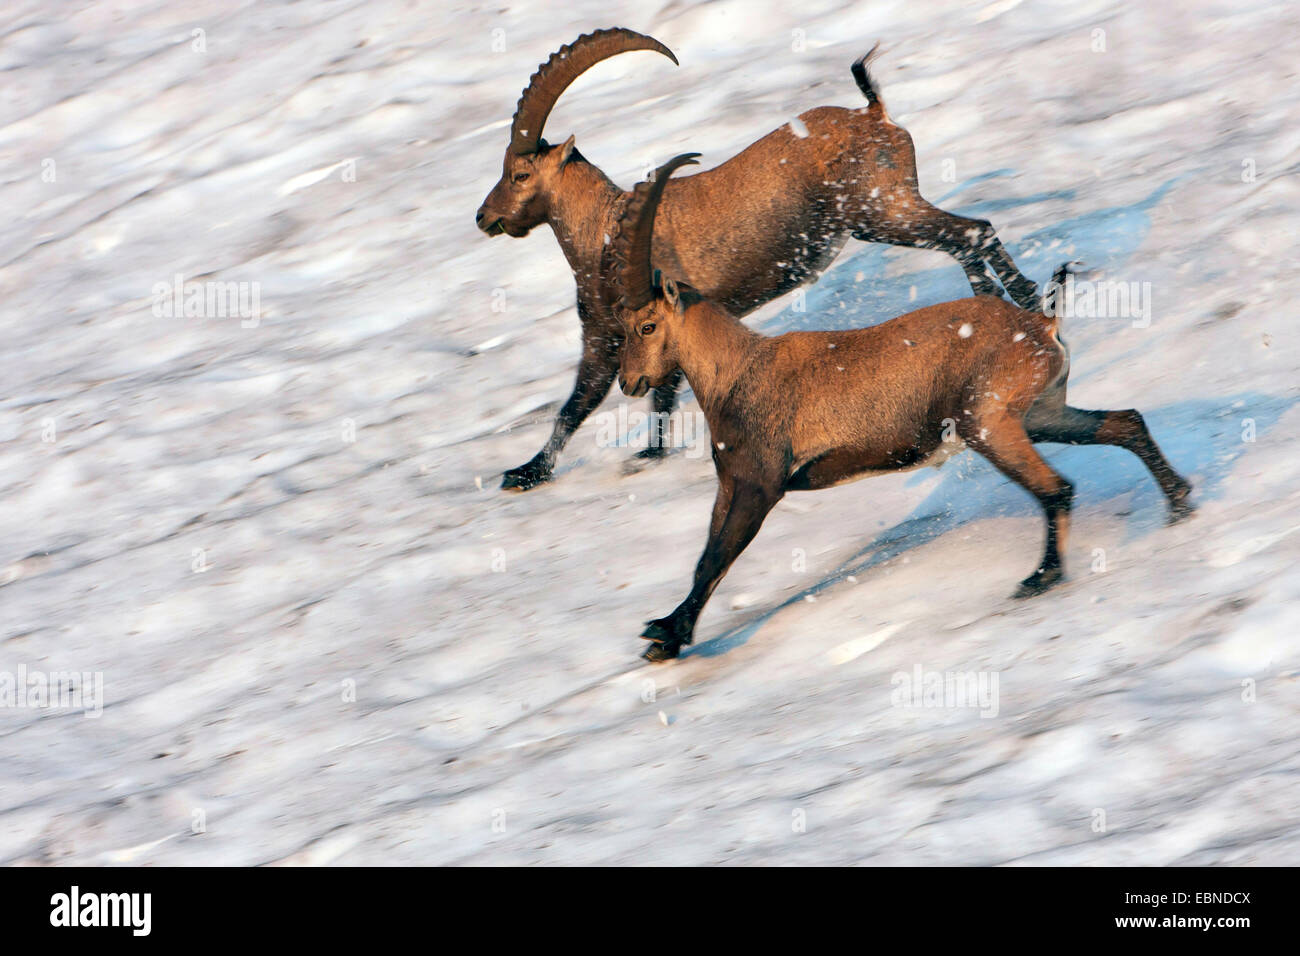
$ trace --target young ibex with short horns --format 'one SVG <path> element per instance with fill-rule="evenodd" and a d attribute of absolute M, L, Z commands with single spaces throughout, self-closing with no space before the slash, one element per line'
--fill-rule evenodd
<path fill-rule="evenodd" d="M 954 216 L 927 203 L 919 193 L 913 144 L 908 132 L 891 122 L 867 68 L 871 52 L 852 65 L 852 73 L 868 104 L 862 108 L 820 107 L 770 133 L 721 166 L 670 184 L 655 241 L 654 260 L 736 315 L 743 315 L 821 274 L 850 236 L 861 240 L 943 250 L 959 260 L 976 294 L 998 294 L 984 266 L 987 261 L 1010 295 L 1027 308 L 1037 302 L 1037 286 L 1019 272 L 988 221 Z M 677 62 L 671 51 L 655 39 L 622 28 L 583 35 L 540 66 L 517 103 L 501 178 L 477 212 L 476 223 L 485 233 L 521 237 L 545 222 L 552 227 L 577 281 L 577 309 L 583 328 L 583 349 L 574 390 L 560 411 L 548 442 L 530 462 L 504 473 L 502 487 L 524 490 L 550 479 L 556 456 L 576 429 L 604 398 L 616 374 L 620 330 L 601 301 L 599 282 L 606 245 L 628 195 L 576 150 L 573 136 L 556 146 L 541 138 L 545 121 L 561 94 L 580 74 L 604 59 L 625 51 L 653 50 Z M 671 377 L 655 390 L 652 443 L 640 456 L 653 458 L 663 453 L 662 421 L 674 406 L 678 378 Z"/>
<path fill-rule="evenodd" d="M 609 304 L 624 326 L 626 341 L 620 355 L 619 384 L 628 396 L 641 395 L 683 371 L 708 420 L 719 485 L 707 542 L 687 598 L 669 616 L 651 622 L 642 636 L 653 642 L 644 656 L 652 662 L 674 658 L 692 639 L 696 619 L 722 576 L 757 533 L 768 513 L 787 491 L 820 489 L 872 474 L 916 467 L 955 448 L 944 441 L 947 428 L 1036 498 L 1047 518 L 1046 548 L 1036 570 L 1018 586 L 1015 598 L 1039 594 L 1062 579 L 1061 550 L 1066 540 L 1073 489 L 1034 449 L 1034 442 L 1119 445 L 1141 458 L 1167 497 L 1174 521 L 1190 513 L 1190 486 L 1166 461 L 1137 411 L 1085 411 L 1066 404 L 1069 358 L 1058 321 L 1043 305 L 1028 311 L 997 297 L 981 296 L 923 308 L 870 328 L 830 332 L 799 332 L 763 337 L 695 289 L 666 277 L 657 282 L 652 262 L 652 225 L 670 173 L 698 154 L 675 157 L 633 191 L 614 241 Z M 1054 277 L 1053 288 L 1065 280 L 1065 266 Z"/>

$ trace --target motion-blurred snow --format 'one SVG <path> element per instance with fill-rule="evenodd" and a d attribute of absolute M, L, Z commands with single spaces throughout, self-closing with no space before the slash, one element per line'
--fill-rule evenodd
<path fill-rule="evenodd" d="M 1296 268 L 1300 122 L 1294 49 L 1300 12 L 1288 2 L 806 2 L 574 2 L 125 3 L 8 0 L 0 14 L 0 335 L 0 481 L 0 672 L 103 672 L 103 717 L 62 709 L 0 708 L 0 862 L 157 863 L 1299 863 L 1300 485 Z M 1037 557 L 1043 524 L 1031 500 L 969 454 L 934 470 L 788 497 L 719 589 L 687 658 L 655 669 L 639 665 L 639 625 L 678 603 L 702 545 L 715 482 L 709 460 L 685 455 L 627 476 L 628 450 L 601 446 L 595 418 L 576 435 L 552 484 L 518 497 L 496 491 L 500 473 L 535 453 L 571 383 L 579 344 L 570 277 L 549 229 L 521 241 L 479 235 L 472 214 L 497 177 L 514 101 L 538 62 L 583 31 L 616 24 L 654 33 L 683 64 L 636 53 L 602 64 L 572 87 L 547 124 L 627 188 L 654 164 L 689 148 L 712 166 L 808 107 L 861 102 L 847 66 L 879 37 L 887 50 L 875 69 L 892 116 L 915 137 L 924 194 L 949 209 L 988 217 L 1035 280 L 1072 257 L 1109 279 L 1152 283 L 1151 327 L 1116 318 L 1072 319 L 1074 405 L 1142 409 L 1168 456 L 1198 484 L 1199 516 L 1167 529 L 1159 493 L 1135 458 L 1115 449 L 1047 449 L 1079 489 L 1066 586 L 1029 604 L 1006 599 Z M 942 254 L 850 244 L 798 313 L 783 299 L 752 319 L 766 330 L 863 324 L 969 292 L 959 268 Z M 259 320 L 154 315 L 154 288 L 183 280 L 258 284 Z M 893 706 L 898 682 L 916 670 L 997 676 L 998 710 Z"/>

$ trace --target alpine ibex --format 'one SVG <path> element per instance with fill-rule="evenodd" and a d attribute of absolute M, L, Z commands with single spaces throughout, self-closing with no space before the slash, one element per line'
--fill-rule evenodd
<path fill-rule="evenodd" d="M 913 143 L 908 133 L 891 122 L 867 67 L 875 48 L 852 65 L 852 73 L 868 104 L 862 108 L 822 107 L 803 113 L 720 166 L 670 184 L 655 242 L 654 260 L 739 317 L 818 276 L 851 236 L 861 240 L 943 250 L 959 260 L 976 294 L 997 294 L 997 287 L 984 268 L 987 261 L 1013 299 L 1030 308 L 1037 302 L 1037 286 L 1019 272 L 988 221 L 955 216 L 930 205 L 919 194 Z M 555 458 L 576 429 L 603 400 L 615 376 L 620 329 L 600 301 L 600 279 L 607 243 L 628 195 L 576 150 L 573 136 L 556 146 L 541 138 L 545 121 L 560 95 L 581 73 L 601 61 L 624 51 L 653 50 L 677 62 L 671 51 L 655 39 L 624 29 L 608 29 L 581 36 L 542 63 L 523 92 L 514 115 L 501 178 L 477 212 L 476 223 L 486 233 L 522 237 L 544 222 L 551 226 L 577 281 L 577 309 L 583 327 L 583 351 L 573 392 L 560 411 L 548 442 L 530 462 L 504 473 L 502 487 L 524 490 L 550 479 Z M 644 458 L 663 454 L 661 424 L 674 405 L 679 377 L 670 377 L 654 392 L 655 430 Z"/>
<path fill-rule="evenodd" d="M 1061 552 L 1066 538 L 1074 487 L 1041 459 L 1033 443 L 1106 444 L 1127 448 L 1144 462 L 1166 496 L 1174 521 L 1190 513 L 1190 484 L 1176 473 L 1154 442 L 1137 410 L 1087 411 L 1066 404 L 1069 353 L 1060 336 L 1060 323 L 1044 302 L 1032 312 L 990 295 L 926 307 L 870 328 L 761 337 L 699 291 L 664 275 L 658 282 L 652 264 L 652 224 L 669 175 L 697 154 L 674 158 L 632 192 L 613 243 L 613 268 L 607 302 L 626 330 L 618 378 L 624 393 L 636 397 L 684 372 L 708 421 L 719 485 L 706 546 L 687 597 L 669 616 L 650 622 L 642 636 L 653 642 L 644 657 L 655 662 L 675 657 L 692 639 L 696 619 L 721 577 L 757 533 L 768 513 L 787 491 L 820 489 L 875 473 L 908 469 L 961 446 L 944 440 L 947 428 L 1038 500 L 1048 521 L 1045 551 L 1034 572 L 1019 585 L 1015 598 L 1039 594 L 1062 579 Z M 1060 287 L 1067 269 L 1062 266 L 1049 289 Z"/>

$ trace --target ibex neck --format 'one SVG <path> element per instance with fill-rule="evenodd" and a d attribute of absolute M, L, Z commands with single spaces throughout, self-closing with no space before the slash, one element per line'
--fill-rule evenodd
<path fill-rule="evenodd" d="M 559 189 L 551 196 L 548 220 L 579 285 L 589 282 L 598 282 L 601 259 L 607 239 L 614 229 L 623 193 L 596 167 L 583 159 L 574 157 L 564 168 Z"/>
<path fill-rule="evenodd" d="M 713 428 L 714 417 L 730 396 L 737 381 L 754 360 L 763 337 L 750 329 L 722 308 L 709 303 L 699 303 L 689 309 L 681 326 L 677 346 L 678 362 Z"/>

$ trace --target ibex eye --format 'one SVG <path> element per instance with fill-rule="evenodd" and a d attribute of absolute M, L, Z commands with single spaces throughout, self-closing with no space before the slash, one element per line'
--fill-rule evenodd
<path fill-rule="evenodd" d="M 514 182 L 519 183 L 527 181 L 530 177 L 530 173 L 524 172 L 515 175 Z"/>
<path fill-rule="evenodd" d="M 654 323 L 647 323 L 642 327 L 641 332 L 643 336 L 647 336 L 653 333 L 656 327 Z"/>

